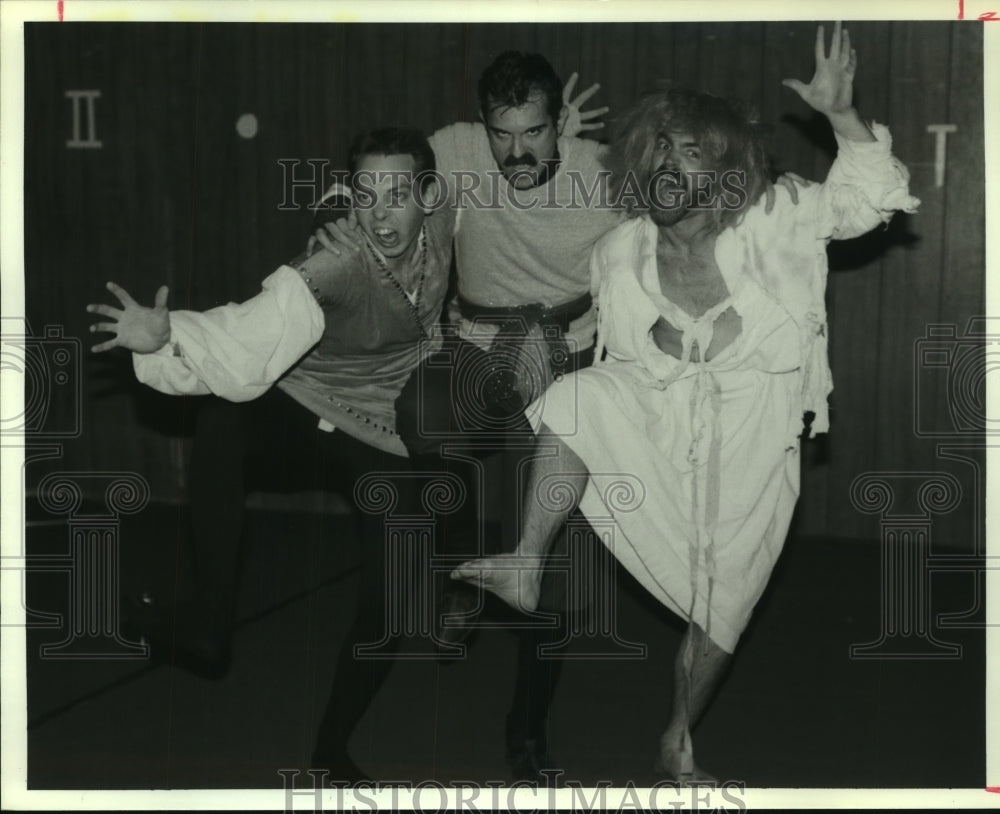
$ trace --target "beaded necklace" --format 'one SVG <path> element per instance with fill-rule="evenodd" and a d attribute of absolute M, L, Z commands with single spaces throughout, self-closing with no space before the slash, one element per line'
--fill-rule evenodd
<path fill-rule="evenodd" d="M 418 307 L 420 300 L 426 276 L 427 250 L 425 229 L 422 228 L 418 238 L 421 256 L 420 265 L 420 272 L 416 292 L 412 299 L 390 270 L 383 256 L 373 245 L 367 234 L 363 234 L 367 248 L 378 266 L 403 297 L 416 324 L 422 336 L 426 337 L 427 333 L 420 318 Z"/>

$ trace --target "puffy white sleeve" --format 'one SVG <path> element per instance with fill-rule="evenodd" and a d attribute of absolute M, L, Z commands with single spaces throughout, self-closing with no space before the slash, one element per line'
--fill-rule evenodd
<path fill-rule="evenodd" d="M 249 401 L 262 395 L 320 339 L 324 328 L 324 313 L 298 271 L 289 266 L 282 266 L 263 281 L 261 293 L 242 303 L 232 303 L 203 312 L 170 311 L 171 335 L 170 342 L 154 354 L 133 354 L 133 366 L 139 381 L 161 392 L 172 395 L 201 395 L 211 393 L 234 402 Z"/>
<path fill-rule="evenodd" d="M 891 153 L 892 141 L 888 128 L 873 122 L 870 128 L 876 140 L 872 142 L 853 141 L 835 134 L 838 146 L 838 154 L 821 189 L 822 214 L 819 220 L 821 236 L 836 239 L 847 239 L 862 235 L 890 219 L 895 211 L 915 212 L 921 201 L 909 194 L 909 173 L 900 160 Z"/>

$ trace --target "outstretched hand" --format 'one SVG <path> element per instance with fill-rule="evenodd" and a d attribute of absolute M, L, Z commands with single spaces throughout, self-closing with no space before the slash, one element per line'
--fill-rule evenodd
<path fill-rule="evenodd" d="M 166 345 L 170 337 L 170 321 L 167 306 L 168 286 L 161 286 L 156 293 L 153 308 L 141 306 L 121 287 L 110 281 L 105 286 L 122 304 L 122 310 L 103 304 L 88 304 L 86 312 L 99 314 L 115 321 L 94 323 L 90 327 L 90 333 L 105 332 L 116 334 L 114 338 L 94 346 L 90 350 L 97 353 L 120 347 L 139 353 L 152 353 Z"/>
<path fill-rule="evenodd" d="M 604 123 L 591 121 L 602 116 L 610 110 L 607 106 L 586 111 L 580 109 L 583 104 L 596 94 L 600 87 L 597 82 L 581 92 L 576 98 L 571 98 L 579 77 L 575 71 L 564 86 L 563 101 L 567 114 L 559 134 L 569 137 L 573 137 L 584 131 L 600 129 L 604 127 Z"/>
<path fill-rule="evenodd" d="M 841 22 L 837 21 L 834 26 L 829 57 L 826 53 L 824 26 L 818 26 L 815 47 L 816 65 L 814 75 L 808 85 L 796 79 L 786 79 L 781 83 L 797 92 L 803 100 L 815 110 L 828 116 L 844 113 L 852 109 L 853 97 L 853 83 L 857 62 L 856 52 L 851 46 L 848 30 L 841 28 Z"/>

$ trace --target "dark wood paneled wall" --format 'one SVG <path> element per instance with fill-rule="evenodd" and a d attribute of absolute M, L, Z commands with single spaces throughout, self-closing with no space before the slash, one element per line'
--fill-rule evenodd
<path fill-rule="evenodd" d="M 380 124 L 407 123 L 430 131 L 451 121 L 475 119 L 475 78 L 499 50 L 519 48 L 545 53 L 564 77 L 579 69 L 582 86 L 600 80 L 599 102 L 620 111 L 663 78 L 755 101 L 770 132 L 775 167 L 821 179 L 832 158 L 832 137 L 780 79 L 811 76 L 814 25 L 797 23 L 561 25 L 482 24 L 289 25 L 167 24 L 28 24 L 26 28 L 25 242 L 27 315 L 34 331 L 55 324 L 90 346 L 84 303 L 106 298 L 101 285 L 112 278 L 145 302 L 162 282 L 170 284 L 172 306 L 201 309 L 254 294 L 262 277 L 302 248 L 310 221 L 308 188 L 296 190 L 297 212 L 279 208 L 289 193 L 280 159 L 325 159 L 340 167 L 352 133 Z M 849 25 L 859 56 L 856 96 L 863 114 L 892 126 L 896 151 L 912 172 L 912 192 L 924 201 L 918 216 L 897 217 L 887 229 L 831 250 L 830 343 L 836 384 L 832 433 L 804 447 L 803 494 L 797 523 L 801 532 L 877 538 L 880 517 L 861 513 L 850 503 L 849 486 L 860 472 L 951 472 L 963 486 L 962 505 L 935 525 L 937 543 L 966 547 L 975 537 L 976 451 L 966 463 L 945 458 L 940 443 L 982 445 L 975 433 L 953 433 L 955 398 L 981 398 L 982 381 L 949 388 L 948 365 L 915 367 L 915 354 L 929 324 L 954 324 L 960 349 L 968 319 L 984 309 L 984 189 L 981 27 L 971 23 L 866 22 Z M 134 383 L 125 353 L 83 358 L 82 435 L 66 443 L 58 468 L 138 471 L 147 477 L 157 498 L 183 500 L 183 473 L 193 406 L 189 400 L 163 398 Z M 99 89 L 95 105 L 98 148 L 71 149 L 72 105 L 66 91 Z M 934 124 L 951 124 L 944 185 L 936 187 Z M 253 139 L 241 138 L 234 124 L 244 112 L 256 115 L 260 129 Z M 939 434 L 918 435 L 914 405 L 919 402 L 923 424 Z"/>

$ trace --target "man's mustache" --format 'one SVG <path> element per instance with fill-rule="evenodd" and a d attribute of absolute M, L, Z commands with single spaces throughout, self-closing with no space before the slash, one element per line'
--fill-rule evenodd
<path fill-rule="evenodd" d="M 502 166 L 505 168 L 512 168 L 522 166 L 533 166 L 538 163 L 537 159 L 530 152 L 519 156 L 508 156 L 504 161 Z"/>

